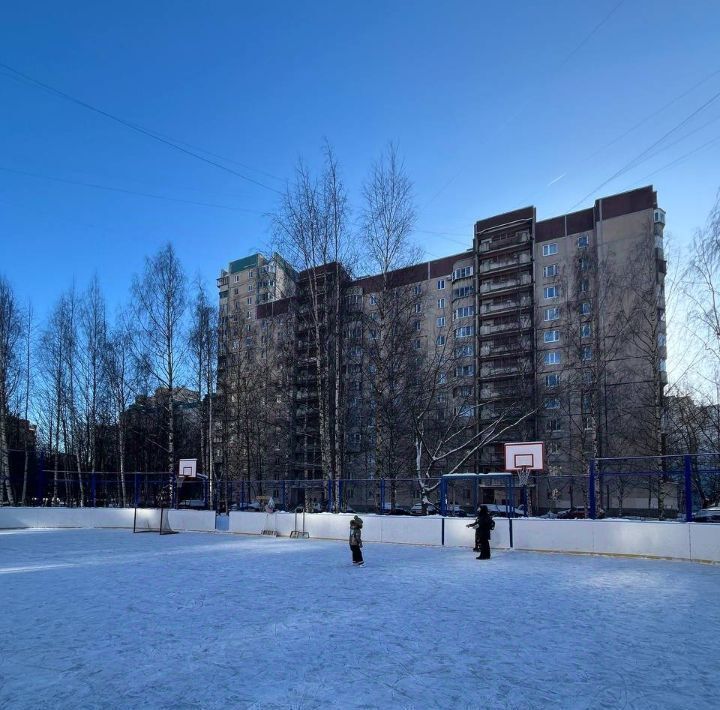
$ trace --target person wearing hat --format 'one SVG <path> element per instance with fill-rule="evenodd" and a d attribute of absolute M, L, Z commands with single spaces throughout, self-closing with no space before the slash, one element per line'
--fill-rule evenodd
<path fill-rule="evenodd" d="M 478 514 L 476 520 L 466 526 L 475 528 L 475 546 L 474 550 L 481 552 L 477 559 L 490 559 L 491 556 L 489 543 L 491 538 L 491 531 L 495 528 L 495 523 L 490 515 L 486 505 L 483 505 L 478 508 Z"/>
<path fill-rule="evenodd" d="M 364 562 L 361 548 L 362 548 L 361 530 L 364 522 L 356 515 L 350 520 L 350 531 L 349 540 L 350 548 L 352 553 L 353 565 L 358 566 L 363 566 Z"/>

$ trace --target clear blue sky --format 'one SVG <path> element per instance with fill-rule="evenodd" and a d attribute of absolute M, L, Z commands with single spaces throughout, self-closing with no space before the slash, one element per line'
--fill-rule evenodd
<path fill-rule="evenodd" d="M 221 156 L 225 163 L 272 188 L 280 189 L 300 154 L 315 163 L 325 136 L 336 148 L 351 192 L 356 194 L 367 167 L 389 141 L 397 141 L 416 188 L 419 217 L 417 240 L 434 257 L 470 246 L 474 220 L 532 202 L 542 218 L 564 213 L 720 91 L 720 6 L 716 1 L 618 0 L 539 2 L 462 1 L 264 2 L 32 2 L 4 4 L 0 35 L 0 62 L 125 119 Z M 276 204 L 277 194 L 148 139 L 103 117 L 19 81 L 0 68 L 0 271 L 8 276 L 23 299 L 31 296 L 40 315 L 73 279 L 82 287 L 97 269 L 111 304 L 125 300 L 132 273 L 141 269 L 143 257 L 172 239 L 189 273 L 201 272 L 211 285 L 221 266 L 268 244 L 267 214 Z M 580 207 L 590 206 L 595 197 L 654 182 L 672 233 L 682 242 L 704 221 L 720 182 L 720 141 L 699 148 L 720 135 L 720 99 L 713 102 L 651 150 L 663 150 L 584 199 Z M 8 170 L 234 208 L 202 206 L 47 180 Z M 654 112 L 642 127 L 605 147 Z M 649 175 L 693 151 L 682 163 Z M 658 109 L 688 91 L 664 111 Z"/>

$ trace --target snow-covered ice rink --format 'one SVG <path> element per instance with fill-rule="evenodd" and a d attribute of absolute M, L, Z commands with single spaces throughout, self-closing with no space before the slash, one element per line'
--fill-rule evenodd
<path fill-rule="evenodd" d="M 348 545 L 330 541 L 257 538 L 213 534 L 137 535 L 120 530 L 0 531 L 0 707 L 5 708 L 482 708 L 720 708 L 720 566 L 638 559 L 622 559 L 509 552 L 496 554 L 489 563 L 478 561 L 470 550 L 365 544 L 366 568 L 353 568 Z"/>

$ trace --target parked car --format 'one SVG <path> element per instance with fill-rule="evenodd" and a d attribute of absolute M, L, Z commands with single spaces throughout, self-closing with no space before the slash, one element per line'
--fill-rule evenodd
<path fill-rule="evenodd" d="M 385 515 L 409 515 L 413 514 L 409 510 L 399 507 L 387 509 L 385 511 Z"/>
<path fill-rule="evenodd" d="M 412 507 L 410 511 L 412 515 L 423 515 L 423 509 L 422 502 L 416 502 Z M 437 507 L 433 504 L 429 502 L 426 506 L 426 515 L 436 515 L 438 512 Z"/>
<path fill-rule="evenodd" d="M 720 523 L 720 506 L 712 506 L 693 513 L 693 518 L 694 522 L 709 522 Z"/>
<path fill-rule="evenodd" d="M 448 504 L 446 507 L 446 515 L 450 516 L 459 517 L 468 517 L 468 512 L 459 505 L 455 504 Z"/>
<path fill-rule="evenodd" d="M 574 507 L 569 509 L 557 512 L 557 519 L 585 519 L 590 517 L 589 511 L 582 507 Z M 598 508 L 596 511 L 596 519 L 602 519 L 605 515 L 604 511 Z"/>

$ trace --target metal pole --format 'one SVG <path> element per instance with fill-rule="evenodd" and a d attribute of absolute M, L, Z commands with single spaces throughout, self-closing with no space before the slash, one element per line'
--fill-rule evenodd
<path fill-rule="evenodd" d="M 380 479 L 380 514 L 384 514 L 385 510 L 385 479 Z"/>
<path fill-rule="evenodd" d="M 684 477 L 685 499 L 685 516 L 686 522 L 693 522 L 692 503 L 692 481 L 691 477 L 692 471 L 692 456 L 687 454 L 684 457 Z"/>
<path fill-rule="evenodd" d="M 96 508 L 96 475 L 93 471 L 91 474 L 91 488 L 92 506 Z"/>
<path fill-rule="evenodd" d="M 138 479 L 138 472 L 134 473 L 134 479 L 135 507 L 139 506 L 138 505 L 139 500 Z"/>
<path fill-rule="evenodd" d="M 508 484 L 506 484 L 506 493 L 508 504 L 507 502 L 506 507 L 509 523 L 509 545 L 512 550 L 514 546 L 513 533 L 514 499 L 514 484 L 513 477 L 511 474 L 508 479 Z"/>
<path fill-rule="evenodd" d="M 595 459 L 591 459 L 590 463 L 589 482 L 589 498 L 590 518 L 594 520 L 596 517 L 596 493 L 595 489 L 596 477 L 596 463 Z"/>

